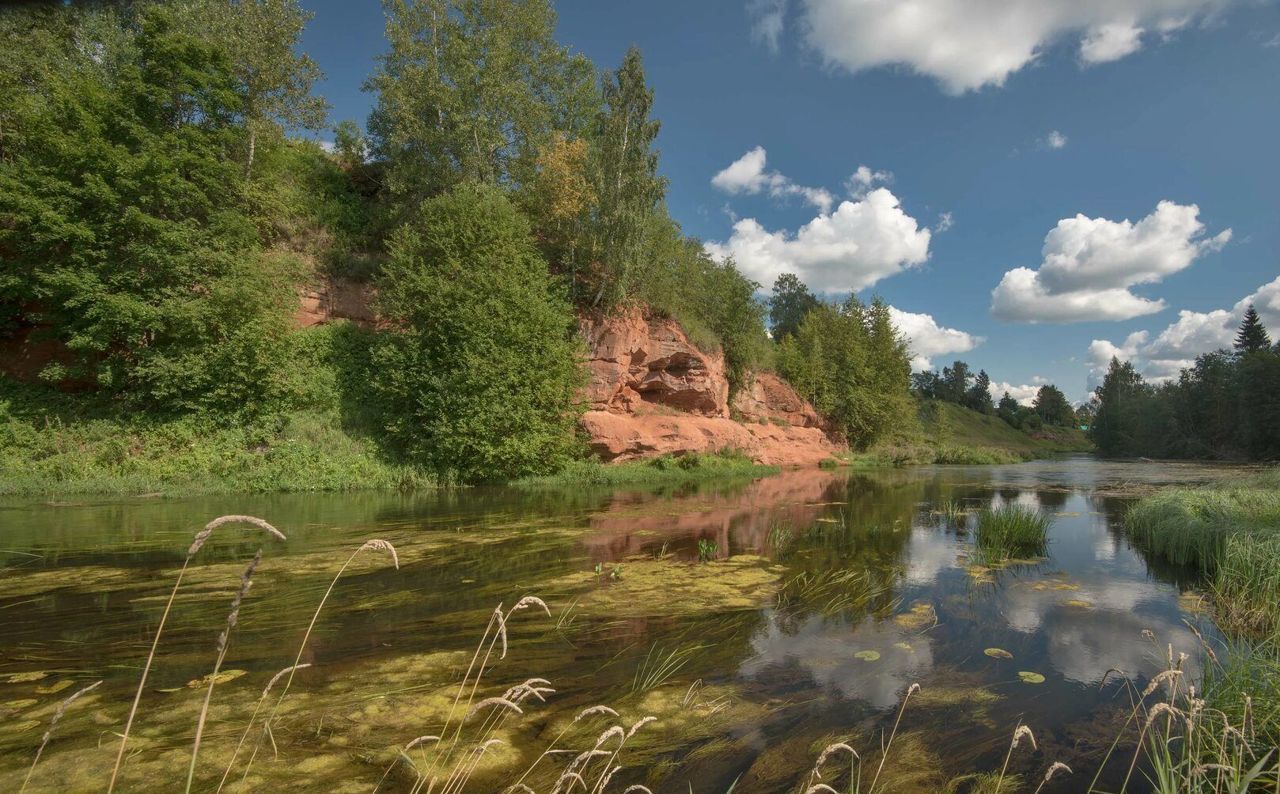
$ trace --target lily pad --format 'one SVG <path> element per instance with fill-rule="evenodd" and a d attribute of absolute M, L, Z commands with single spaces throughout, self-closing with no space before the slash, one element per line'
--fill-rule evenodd
<path fill-rule="evenodd" d="M 201 688 L 207 686 L 211 680 L 216 684 L 222 684 L 236 679 L 247 674 L 247 670 L 227 669 L 219 672 L 216 677 L 211 674 L 188 682 L 186 686 L 189 688 Z"/>
<path fill-rule="evenodd" d="M 1012 659 L 1013 655 L 1009 652 L 1001 648 L 991 647 L 984 650 L 985 655 L 992 658 Z"/>
<path fill-rule="evenodd" d="M 42 694 L 52 694 L 60 692 L 72 686 L 74 681 L 68 679 L 64 679 L 54 683 L 36 688 L 36 692 Z"/>
<path fill-rule="evenodd" d="M 910 652 L 914 650 L 910 643 L 900 641 L 894 643 L 894 647 L 904 651 Z"/>
<path fill-rule="evenodd" d="M 1090 609 L 1094 606 L 1091 602 L 1080 599 L 1070 599 L 1063 602 L 1065 606 L 1081 609 Z"/>
<path fill-rule="evenodd" d="M 877 661 L 881 658 L 881 654 L 877 651 L 873 650 L 864 650 L 855 653 L 854 657 L 864 661 L 871 662 Z"/>
<path fill-rule="evenodd" d="M 48 673 L 40 671 L 27 672 L 11 674 L 5 679 L 7 683 L 21 683 L 37 681 L 47 677 Z"/>
<path fill-rule="evenodd" d="M 1029 684 L 1043 684 L 1046 678 L 1041 674 L 1029 671 L 1020 671 L 1018 674 L 1022 682 Z"/>

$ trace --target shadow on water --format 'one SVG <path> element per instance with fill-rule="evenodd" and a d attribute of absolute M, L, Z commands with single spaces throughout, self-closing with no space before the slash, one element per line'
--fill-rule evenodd
<path fill-rule="evenodd" d="M 1021 720 L 1035 728 L 1040 750 L 1014 758 L 1015 772 L 1034 778 L 1056 759 L 1091 778 L 1129 710 L 1126 682 L 1141 686 L 1163 667 L 1166 643 L 1193 654 L 1198 644 L 1184 620 L 1213 631 L 1179 596 L 1197 582 L 1185 572 L 1149 562 L 1128 546 L 1120 523 L 1132 489 L 1227 476 L 1228 469 L 1174 464 L 1113 464 L 1082 457 L 1013 466 L 926 468 L 865 473 L 805 470 L 732 485 L 703 484 L 656 491 L 474 489 L 416 494 L 285 495 L 158 500 L 0 503 L 0 610 L 5 640 L 0 663 L 0 789 L 16 789 L 52 712 L 74 682 L 106 681 L 62 721 L 29 790 L 99 790 L 110 773 L 115 741 L 160 612 L 193 532 L 215 514 L 246 513 L 268 518 L 290 536 L 286 545 L 270 544 L 236 628 L 226 666 L 237 675 L 218 687 L 199 784 L 212 791 L 265 679 L 291 662 L 306 625 L 342 559 L 366 538 L 383 537 L 399 549 L 400 570 L 373 559 L 358 561 L 335 589 L 303 656 L 307 664 L 274 737 L 280 754 L 255 766 L 246 788 L 293 783 L 368 792 L 404 743 L 437 724 L 493 606 L 535 593 L 551 604 L 552 618 L 521 617 L 509 626 L 510 656 L 490 673 L 496 692 L 531 675 L 550 679 L 558 692 L 503 734 L 510 747 L 478 768 L 477 791 L 527 766 L 569 714 L 597 702 L 659 721 L 630 747 L 616 781 L 684 791 L 776 791 L 798 782 L 824 744 L 839 738 L 873 752 L 910 684 L 919 683 L 883 777 L 895 791 L 934 790 L 956 775 L 999 767 L 1013 727 Z M 184 768 L 204 676 L 242 568 L 262 543 L 257 535 L 231 528 L 216 535 L 187 576 L 150 680 L 124 778 L 129 790 L 161 789 Z M 974 553 L 971 524 L 979 507 L 1005 504 L 1030 506 L 1052 516 L 1047 556 L 1006 565 L 982 565 Z M 1101 780 L 1115 788 L 1129 756 L 1121 752 Z M 407 790 L 410 782 L 392 774 L 382 790 Z M 1082 790 L 1079 777 L 1051 790 Z"/>

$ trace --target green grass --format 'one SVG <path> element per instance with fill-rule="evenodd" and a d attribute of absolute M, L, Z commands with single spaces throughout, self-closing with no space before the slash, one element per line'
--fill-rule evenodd
<path fill-rule="evenodd" d="M 1276 604 L 1280 604 L 1280 480 L 1273 471 L 1254 480 L 1231 487 L 1170 488 L 1148 496 L 1131 507 L 1126 516 L 1126 527 L 1132 541 L 1149 553 L 1196 570 L 1206 578 L 1212 591 L 1218 621 L 1228 630 L 1259 635 L 1279 629 L 1274 613 Z"/>
<path fill-rule="evenodd" d="M 1041 555 L 1045 550 L 1050 519 L 1038 510 L 1019 505 L 1007 505 L 999 508 L 984 508 L 978 514 L 976 541 L 979 550 L 987 554 L 1002 557 L 1028 557 Z"/>
<path fill-rule="evenodd" d="M 1004 465 L 1044 458 L 1063 453 L 1092 451 L 1093 446 L 1084 433 L 1074 428 L 1047 427 L 1030 434 L 1013 427 L 997 417 L 983 414 L 956 404 L 934 400 L 922 400 L 920 404 L 920 434 L 908 437 L 894 437 L 878 442 L 866 450 L 840 456 L 839 461 L 845 465 L 857 468 L 874 468 L 937 464 L 962 465 Z"/>
<path fill-rule="evenodd" d="M 1013 427 L 998 417 L 977 412 L 953 403 L 930 400 L 921 402 L 920 418 L 927 443 L 946 456 L 945 450 L 957 450 L 951 456 L 960 457 L 966 454 L 983 455 L 1002 458 L 994 462 L 1037 459 L 1061 453 L 1091 451 L 1094 447 L 1083 432 L 1073 428 L 1045 427 L 1031 434 Z M 939 459 L 938 463 L 985 463 L 985 460 Z"/>
<path fill-rule="evenodd" d="M 589 485 L 607 486 L 655 485 L 716 479 L 753 478 L 778 473 L 779 467 L 759 465 L 745 455 L 734 451 L 726 451 L 721 453 L 707 454 L 692 453 L 678 456 L 668 455 L 648 460 L 614 464 L 607 464 L 593 460 L 575 461 L 556 474 L 516 480 L 513 484 L 522 487 L 556 487 Z"/>
<path fill-rule="evenodd" d="M 51 423 L 44 427 L 0 413 L 0 495 L 149 494 L 172 496 L 225 493 L 335 491 L 384 488 L 403 489 L 431 487 L 435 480 L 425 470 L 385 462 L 370 443 L 346 432 L 335 417 L 304 410 L 249 425 L 220 426 L 188 419 L 165 422 L 135 422 L 119 419 L 98 419 L 77 423 Z"/>

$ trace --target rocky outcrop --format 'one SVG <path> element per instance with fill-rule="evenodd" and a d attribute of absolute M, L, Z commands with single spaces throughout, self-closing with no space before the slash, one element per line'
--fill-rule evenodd
<path fill-rule="evenodd" d="M 795 391 L 791 385 L 773 373 L 757 373 L 751 378 L 749 383 L 736 394 L 733 401 L 733 407 L 736 413 L 747 421 L 766 421 L 785 424 L 795 427 L 823 427 L 823 423 L 817 411 Z"/>
<path fill-rule="evenodd" d="M 372 306 L 373 289 L 370 285 L 340 280 L 323 279 L 301 287 L 298 292 L 299 302 L 294 319 L 295 325 L 303 328 L 343 319 L 363 325 L 373 325 L 377 321 Z"/>
<path fill-rule="evenodd" d="M 729 388 L 722 354 L 698 349 L 675 320 L 648 316 L 634 309 L 601 319 L 583 319 L 581 329 L 588 348 L 589 381 L 585 396 L 590 408 L 581 420 L 595 454 L 605 461 L 627 461 L 669 454 L 738 450 L 767 465 L 814 465 L 840 451 L 823 430 L 818 413 L 785 382 L 773 374 L 759 373 L 734 398 L 732 410 L 728 400 Z"/>
<path fill-rule="evenodd" d="M 683 412 L 708 417 L 728 417 L 728 386 L 722 355 L 703 352 L 693 345 L 679 324 L 668 318 L 647 318 L 639 310 L 630 310 L 601 319 L 581 321 L 581 329 L 589 351 L 587 363 L 589 382 L 587 397 L 593 410 L 633 413 L 647 405 L 668 407 Z"/>

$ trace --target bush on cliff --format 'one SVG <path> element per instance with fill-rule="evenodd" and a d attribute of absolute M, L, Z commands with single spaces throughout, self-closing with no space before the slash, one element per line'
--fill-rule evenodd
<path fill-rule="evenodd" d="M 372 384 L 385 412 L 385 430 L 393 447 L 412 461 L 432 467 L 444 479 L 472 482 L 549 473 L 570 458 L 575 448 L 575 391 L 583 382 L 572 311 L 534 247 L 527 221 L 497 187 L 469 184 L 429 200 L 392 236 L 389 258 L 379 283 L 379 309 L 388 326 L 374 346 Z"/>

